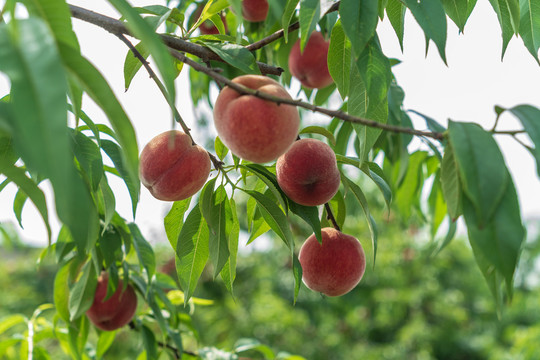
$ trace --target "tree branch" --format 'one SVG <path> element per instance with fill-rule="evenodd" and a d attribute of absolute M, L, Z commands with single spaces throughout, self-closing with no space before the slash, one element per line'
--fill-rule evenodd
<path fill-rule="evenodd" d="M 125 23 L 110 17 L 73 5 L 69 5 L 73 17 L 80 20 L 93 24 L 106 30 L 114 34 L 121 34 L 133 36 L 129 31 Z M 161 34 L 162 41 L 169 47 L 176 50 L 192 54 L 200 58 L 205 62 L 212 60 L 224 62 L 220 57 L 209 49 L 203 46 L 186 41 L 174 36 Z M 283 71 L 281 67 L 276 67 L 260 62 L 256 62 L 262 74 L 267 74 L 280 76 Z"/>
<path fill-rule="evenodd" d="M 227 85 L 242 94 L 252 95 L 279 104 L 285 104 L 300 107 L 332 117 L 338 118 L 342 120 L 388 131 L 400 133 L 404 133 L 417 136 L 424 136 L 440 140 L 444 138 L 443 133 L 416 130 L 408 128 L 380 123 L 376 121 L 350 115 L 341 111 L 337 111 L 324 108 L 299 100 L 295 100 L 276 97 L 265 93 L 261 93 L 257 91 L 235 83 L 214 71 L 188 58 L 178 51 L 186 52 L 198 56 L 204 62 L 211 60 L 223 61 L 217 54 L 206 48 L 169 35 L 160 35 L 167 46 L 171 47 L 171 54 L 181 61 L 189 65 L 195 69 L 206 74 L 214 79 Z M 131 35 L 124 22 L 69 4 L 73 17 L 93 24 L 102 28 L 116 35 L 120 34 Z M 280 75 L 283 69 L 274 67 L 266 64 L 258 63 L 263 74 L 269 74 Z M 339 5 L 339 2 L 333 5 L 327 12 L 334 11 Z"/>
<path fill-rule="evenodd" d="M 284 30 L 282 29 L 262 39 L 247 46 L 246 45 L 246 49 L 253 51 L 257 50 L 279 39 L 284 36 Z M 325 15 L 332 12 L 339 10 L 340 0 L 331 6 L 326 12 Z M 288 33 L 292 32 L 300 28 L 300 22 L 296 22 L 288 26 Z"/>
<path fill-rule="evenodd" d="M 299 100 L 288 99 L 275 96 L 249 88 L 234 82 L 189 58 L 177 51 L 173 50 L 170 52 L 174 57 L 192 67 L 196 70 L 204 73 L 216 80 L 225 84 L 241 94 L 246 95 L 250 95 L 279 104 L 285 104 L 300 107 L 332 117 L 338 118 L 342 120 L 392 132 L 408 134 L 418 136 L 423 136 L 440 140 L 444 140 L 444 134 L 439 132 L 421 131 L 409 128 L 382 123 L 372 120 L 354 116 L 338 110 L 332 110 L 324 108 Z"/>

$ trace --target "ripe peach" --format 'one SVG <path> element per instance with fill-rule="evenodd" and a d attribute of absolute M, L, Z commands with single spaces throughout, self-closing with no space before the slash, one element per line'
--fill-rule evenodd
<path fill-rule="evenodd" d="M 260 22 L 265 20 L 267 16 L 269 9 L 269 5 L 267 0 L 242 0 L 242 14 L 245 20 L 252 22 Z"/>
<path fill-rule="evenodd" d="M 235 154 L 243 159 L 258 163 L 262 163 L 274 160 L 286 151 L 293 143 L 297 137 L 300 119 L 297 109 L 292 105 L 279 104 L 261 99 L 251 95 L 242 95 L 229 87 L 225 87 L 219 94 L 214 107 L 214 120 L 217 132 L 224 144 Z M 276 81 L 268 77 L 256 75 L 245 75 L 234 78 L 232 82 L 278 97 L 292 99 L 286 90 Z"/>
<path fill-rule="evenodd" d="M 296 78 L 306 87 L 319 89 L 328 86 L 334 82 L 329 72 L 327 61 L 329 46 L 329 41 L 326 41 L 320 32 L 313 32 L 305 46 L 302 53 L 300 49 L 300 39 L 294 44 L 289 55 L 288 63 L 291 74 Z"/>
<path fill-rule="evenodd" d="M 333 151 L 328 145 L 321 141 L 307 138 L 296 141 L 287 152 L 278 158 L 276 165 L 276 172 L 278 184 L 288 197 L 297 203 L 308 206 L 314 206 L 323 204 L 331 200 L 333 196 L 337 193 L 340 183 L 340 174 L 337 166 L 336 157 Z"/>
<path fill-rule="evenodd" d="M 140 156 L 140 175 L 141 181 L 155 198 L 166 201 L 176 201 L 185 199 L 197 193 L 205 183 L 209 175 L 211 164 L 208 153 L 198 145 L 193 145 L 189 135 L 179 131 L 167 131 L 153 138 L 143 149 Z"/>
<path fill-rule="evenodd" d="M 200 33 L 203 35 L 219 34 L 219 29 L 209 20 L 205 20 L 199 27 Z M 201 3 L 197 8 L 192 14 L 188 22 L 190 28 L 200 16 L 205 5 Z M 221 19 L 224 25 L 225 32 L 228 32 L 228 29 L 225 15 L 221 13 Z"/>
<path fill-rule="evenodd" d="M 130 322 L 134 315 L 137 307 L 137 297 L 133 287 L 129 284 L 124 292 L 122 280 L 119 281 L 116 292 L 106 300 L 104 301 L 106 296 L 109 277 L 107 273 L 104 272 L 99 276 L 93 304 L 86 313 L 88 317 L 95 326 L 105 331 L 110 331 L 118 329 L 124 326 Z"/>
<path fill-rule="evenodd" d="M 303 281 L 308 288 L 315 291 L 320 292 L 328 296 L 340 296 L 345 294 L 352 290 L 360 281 L 364 273 L 366 264 L 365 254 L 359 241 L 352 236 L 343 233 L 333 228 L 322 228 L 322 245 L 318 242 L 314 234 L 309 237 L 301 247 L 299 255 L 299 259 L 303 272 Z"/>

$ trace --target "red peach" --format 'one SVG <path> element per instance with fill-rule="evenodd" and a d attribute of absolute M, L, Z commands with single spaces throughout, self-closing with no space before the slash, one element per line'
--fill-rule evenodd
<path fill-rule="evenodd" d="M 265 20 L 267 16 L 269 9 L 269 5 L 267 0 L 242 0 L 242 14 L 245 20 L 252 22 L 260 22 Z"/>
<path fill-rule="evenodd" d="M 129 284 L 123 292 L 123 284 L 121 280 L 118 283 L 117 289 L 114 294 L 104 301 L 106 296 L 109 277 L 107 273 L 104 272 L 99 276 L 93 304 L 86 313 L 88 317 L 95 326 L 105 331 L 110 331 L 118 329 L 124 326 L 130 322 L 134 315 L 137 307 L 137 297 L 133 287 Z"/>
<path fill-rule="evenodd" d="M 167 201 L 176 201 L 185 199 L 197 193 L 204 185 L 209 175 L 211 164 L 208 153 L 200 146 L 192 144 L 191 138 L 185 133 L 178 131 L 167 131 L 155 137 L 145 146 L 140 155 L 140 177 L 143 184 L 156 199 Z"/>
<path fill-rule="evenodd" d="M 306 87 L 319 89 L 327 86 L 333 83 L 333 80 L 329 73 L 327 61 L 329 46 L 329 41 L 326 41 L 320 32 L 313 32 L 305 46 L 303 52 L 300 51 L 300 39 L 294 44 L 289 55 L 288 63 L 291 74 L 296 78 Z"/>
<path fill-rule="evenodd" d="M 287 152 L 277 159 L 276 170 L 277 180 L 280 187 L 290 199 L 302 205 L 311 206 L 321 205 L 331 200 L 333 196 L 337 193 L 340 183 L 340 174 L 337 166 L 336 157 L 333 151 L 328 145 L 321 141 L 314 139 L 302 139 L 295 142 Z"/>
<path fill-rule="evenodd" d="M 351 291 L 360 281 L 364 273 L 366 264 L 365 253 L 359 241 L 354 237 L 343 233 L 333 228 L 322 228 L 322 245 L 318 242 L 314 234 L 309 237 L 302 246 L 299 255 L 299 259 L 303 272 L 302 279 L 306 286 L 312 290 L 323 293 L 328 296 L 341 296 Z"/>
<path fill-rule="evenodd" d="M 262 163 L 274 160 L 284 153 L 294 142 L 297 136 L 300 120 L 298 112 L 294 106 L 276 103 L 258 98 L 252 95 L 243 95 L 226 86 L 219 94 L 214 107 L 214 119 L 217 132 L 224 144 L 235 154 L 243 159 L 258 163 Z M 286 90 L 276 81 L 268 77 L 256 75 L 243 75 L 232 80 L 234 82 L 271 95 L 283 98 L 292 99 Z"/>

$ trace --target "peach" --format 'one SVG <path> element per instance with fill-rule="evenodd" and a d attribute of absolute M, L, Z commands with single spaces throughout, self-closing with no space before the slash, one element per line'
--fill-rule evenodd
<path fill-rule="evenodd" d="M 242 0 L 242 14 L 245 20 L 252 22 L 260 22 L 265 20 L 268 14 L 269 9 L 269 5 L 267 0 Z"/>
<path fill-rule="evenodd" d="M 191 138 L 186 134 L 180 131 L 167 131 L 153 138 L 143 149 L 140 156 L 140 177 L 143 184 L 155 198 L 165 201 L 176 201 L 185 199 L 197 193 L 204 185 L 209 175 L 211 163 L 208 153 L 200 146 L 192 144 Z"/>
<path fill-rule="evenodd" d="M 243 159 L 258 163 L 268 162 L 274 160 L 284 153 L 294 142 L 297 136 L 300 120 L 296 107 L 264 100 L 252 95 L 243 95 L 226 86 L 219 94 L 214 107 L 214 122 L 218 135 L 225 145 L 235 154 Z M 234 78 L 232 82 L 278 97 L 292 99 L 286 90 L 276 81 L 268 77 L 256 75 L 245 75 Z"/>
<path fill-rule="evenodd" d="M 200 32 L 202 35 L 206 35 L 219 34 L 219 29 L 209 20 L 205 20 L 199 27 Z M 200 16 L 205 5 L 201 3 L 197 8 L 192 14 L 188 22 L 190 27 L 191 27 Z M 228 32 L 228 29 L 225 15 L 221 13 L 221 19 L 224 24 L 225 32 Z"/>
<path fill-rule="evenodd" d="M 312 290 L 322 293 L 328 296 L 341 296 L 351 291 L 361 280 L 365 270 L 366 262 L 364 251 L 359 241 L 354 237 L 343 233 L 333 228 L 322 228 L 322 244 L 318 242 L 314 234 L 309 237 L 301 247 L 299 255 L 299 259 L 303 272 L 302 279 L 306 286 Z"/>
<path fill-rule="evenodd" d="M 337 193 L 340 183 L 340 174 L 337 165 L 336 157 L 332 149 L 326 144 L 320 140 L 306 138 L 296 141 L 287 152 L 278 158 L 276 165 L 276 172 L 278 184 L 289 198 L 299 204 L 309 206 L 314 206 L 323 204 L 331 200 L 333 196 Z"/>
<path fill-rule="evenodd" d="M 129 284 L 123 292 L 123 284 L 121 280 L 118 283 L 117 289 L 114 294 L 104 301 L 106 296 L 109 277 L 107 273 L 104 272 L 99 276 L 93 304 L 86 313 L 91 322 L 97 327 L 105 331 L 110 331 L 118 329 L 124 326 L 130 322 L 134 315 L 137 307 L 137 297 L 133 287 Z"/>
<path fill-rule="evenodd" d="M 292 75 L 300 81 L 302 85 L 308 88 L 315 88 L 319 89 L 328 86 L 334 82 L 329 72 L 327 61 L 329 46 L 329 41 L 326 41 L 320 32 L 313 32 L 305 46 L 302 53 L 300 49 L 300 39 L 294 44 L 289 55 L 288 61 L 289 69 Z"/>

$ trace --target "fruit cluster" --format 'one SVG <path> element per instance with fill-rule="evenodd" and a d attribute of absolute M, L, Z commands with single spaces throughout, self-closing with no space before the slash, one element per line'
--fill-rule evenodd
<path fill-rule="evenodd" d="M 227 85 L 220 93 L 214 105 L 214 124 L 220 138 L 230 151 L 244 160 L 259 163 L 266 163 L 276 160 L 276 176 L 279 186 L 289 199 L 304 206 L 318 206 L 329 202 L 337 192 L 340 185 L 340 175 L 335 155 L 331 147 L 319 140 L 308 138 L 298 140 L 300 121 L 299 113 L 295 106 L 265 100 L 253 94 L 240 93 Z M 157 135 L 145 146 L 140 155 L 140 180 L 155 198 L 165 201 L 176 201 L 188 198 L 199 192 L 208 179 L 211 168 L 211 158 L 203 148 L 195 144 L 190 135 L 180 131 L 173 130 Z M 313 233 L 304 243 L 299 254 L 299 260 L 303 270 L 303 281 L 309 289 L 331 296 L 340 296 L 352 290 L 360 281 L 364 273 L 366 261 L 364 252 L 358 239 L 333 228 L 322 228 L 320 244 Z M 109 283 L 108 275 L 104 272 L 99 278 L 94 303 L 87 313 L 90 320 L 102 330 L 114 330 L 127 324 L 133 318 L 137 305 L 137 297 L 131 284 L 124 288 L 120 280 L 115 292 L 107 298 Z M 328 71 L 327 58 L 329 44 L 320 32 L 313 32 L 302 53 L 299 40 L 294 44 L 289 57 L 289 65 L 291 72 L 305 87 L 320 88 L 330 85 L 333 81 Z M 284 87 L 269 77 L 254 75 L 246 75 L 235 78 L 232 82 L 252 90 L 282 99 L 292 99 Z M 264 21 L 268 12 L 267 0 L 243 0 L 243 17 L 249 21 Z M 216 28 L 204 23 L 200 28 L 203 34 L 218 33 Z M 199 17 L 203 8 L 201 4 L 193 16 Z"/>

